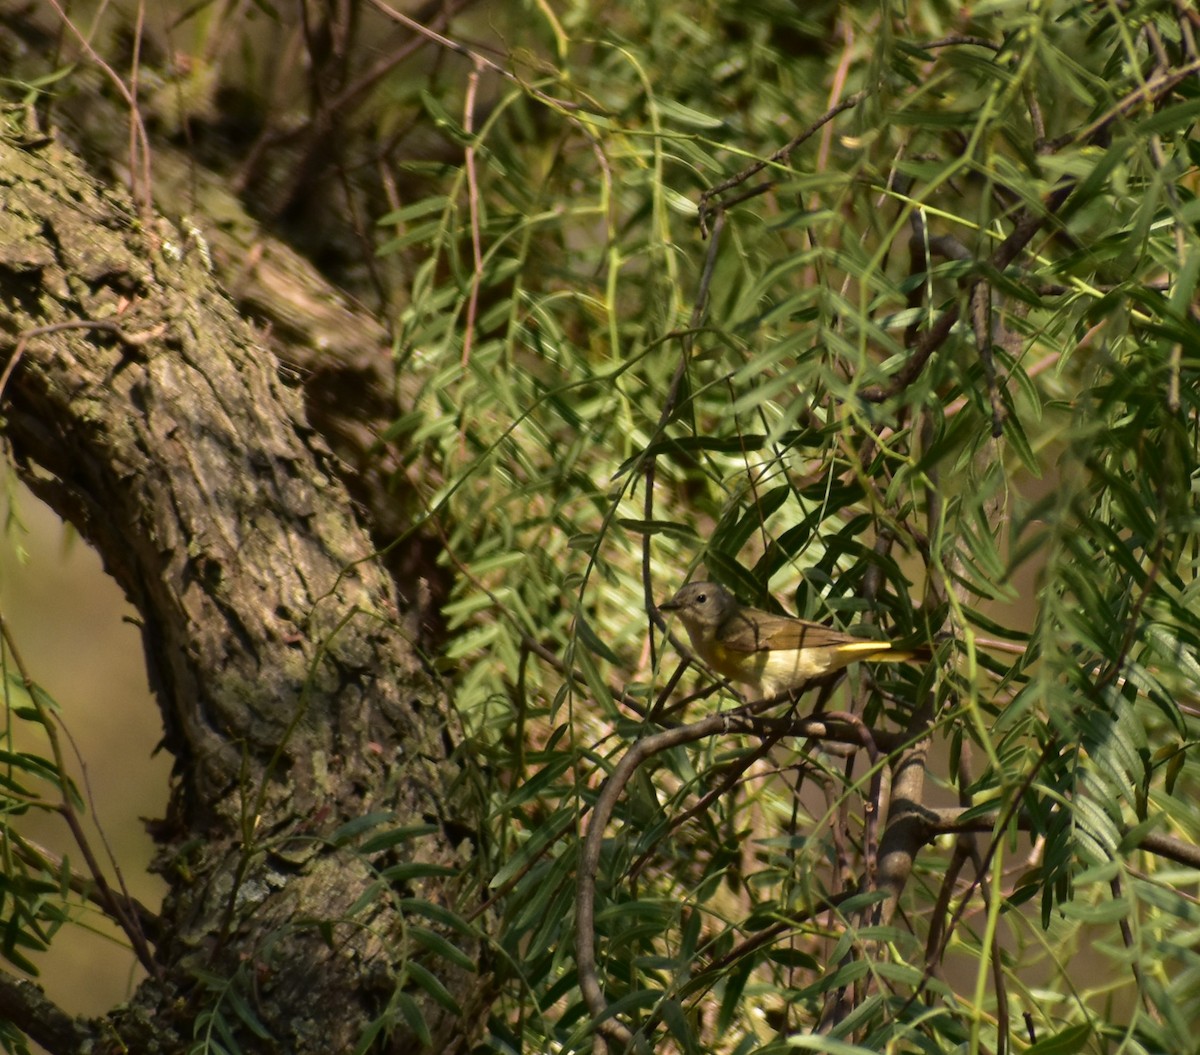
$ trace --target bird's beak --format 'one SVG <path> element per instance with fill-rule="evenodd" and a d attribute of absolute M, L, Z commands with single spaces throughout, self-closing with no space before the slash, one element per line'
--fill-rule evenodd
<path fill-rule="evenodd" d="M 677 610 L 682 607 L 673 597 L 659 604 L 660 611 L 670 611 Z"/>

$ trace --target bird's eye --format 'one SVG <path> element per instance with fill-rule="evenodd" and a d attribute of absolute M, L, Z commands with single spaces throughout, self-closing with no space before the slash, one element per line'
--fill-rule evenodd
<path fill-rule="evenodd" d="M 707 597 L 705 593 L 700 593 L 697 597 L 698 603 L 703 604 L 707 602 Z"/>

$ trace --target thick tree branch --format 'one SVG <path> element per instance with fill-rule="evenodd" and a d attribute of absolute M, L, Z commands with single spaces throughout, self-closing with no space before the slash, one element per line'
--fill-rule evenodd
<path fill-rule="evenodd" d="M 276 1011 L 268 1026 L 293 1051 L 350 1049 L 394 992 L 395 965 L 409 955 L 380 903 L 358 900 L 378 883 L 369 862 L 327 838 L 344 821 L 372 810 L 393 810 L 399 824 L 434 824 L 448 816 L 441 692 L 413 655 L 418 633 L 411 596 L 397 596 L 339 478 L 336 461 L 305 422 L 300 396 L 211 281 L 203 254 L 167 225 L 145 232 L 124 203 L 99 191 L 71 156 L 52 142 L 31 150 L 0 142 L 6 208 L 0 226 L 0 323 L 10 355 L 23 346 L 6 391 L 5 432 L 19 470 L 32 488 L 81 530 L 140 612 L 147 659 L 180 779 L 159 838 L 168 843 L 159 866 L 174 886 L 163 908 L 163 932 L 173 939 L 155 951 L 167 981 L 142 986 L 141 1003 L 191 1013 L 176 997 L 195 985 L 194 970 L 237 972 L 260 960 L 254 986 Z M 459 858 L 447 836 L 437 831 L 399 848 L 452 871 Z M 431 1005 L 426 1019 L 459 1033 L 463 1024 Z M 162 334 L 139 344 L 128 334 Z"/>
<path fill-rule="evenodd" d="M 4 971 L 0 971 L 0 1019 L 10 1023 L 54 1055 L 73 1055 L 92 1048 L 97 1038 L 97 1032 L 82 1021 L 72 1017 L 46 997 L 40 986 L 28 980 L 16 978 Z"/>

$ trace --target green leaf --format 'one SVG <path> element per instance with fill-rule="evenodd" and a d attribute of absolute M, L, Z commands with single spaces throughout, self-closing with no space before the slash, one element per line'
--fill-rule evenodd
<path fill-rule="evenodd" d="M 621 659 L 606 645 L 600 639 L 583 613 L 577 610 L 576 614 L 575 629 L 580 639 L 589 651 L 615 666 L 619 668 L 622 664 Z"/>
<path fill-rule="evenodd" d="M 263 1024 L 236 985 L 231 985 L 225 989 L 224 995 L 226 1000 L 233 1009 L 240 1023 L 260 1040 L 269 1041 L 273 1039 L 271 1034 Z"/>
<path fill-rule="evenodd" d="M 422 862 L 404 862 L 381 870 L 381 875 L 391 883 L 398 886 L 415 879 L 438 877 L 448 877 L 458 875 L 458 870 L 451 867 Z"/>
<path fill-rule="evenodd" d="M 675 101 L 661 97 L 655 100 L 655 105 L 660 115 L 668 120 L 688 126 L 709 130 L 721 129 L 725 123 L 722 118 L 706 114 Z"/>
<path fill-rule="evenodd" d="M 561 819 L 570 815 L 570 810 L 562 810 L 544 822 L 494 876 L 488 885 L 493 890 L 501 888 L 513 877 L 522 871 L 534 860 L 541 856 L 547 848 L 562 837 Z"/>
<path fill-rule="evenodd" d="M 367 831 L 394 820 L 396 815 L 393 811 L 376 811 L 353 818 L 337 828 L 330 836 L 330 842 L 335 845 L 345 845 Z"/>
<path fill-rule="evenodd" d="M 1064 1028 L 1056 1033 L 1041 1038 L 1024 1050 L 1027 1055 L 1072 1055 L 1085 1049 L 1092 1035 L 1092 1027 L 1087 1023 Z"/>
<path fill-rule="evenodd" d="M 462 1011 L 453 997 L 438 978 L 418 962 L 410 959 L 404 965 L 403 971 L 436 1002 L 446 1010 L 455 1015 L 461 1015 Z"/>
<path fill-rule="evenodd" d="M 827 1035 L 818 1035 L 806 1034 L 788 1037 L 786 1043 L 788 1047 L 825 1053 L 829 1055 L 874 1055 L 876 1049 L 862 1047 L 836 1039 Z"/>
<path fill-rule="evenodd" d="M 436 955 L 469 971 L 474 971 L 476 966 L 472 959 L 442 936 L 424 927 L 412 925 L 406 928 L 406 934 Z"/>
<path fill-rule="evenodd" d="M 420 1007 L 410 995 L 401 992 L 396 994 L 394 998 L 395 1003 L 404 1021 L 424 1046 L 428 1047 L 432 1046 L 432 1037 Z"/>
<path fill-rule="evenodd" d="M 382 832 L 363 842 L 358 851 L 366 856 L 394 848 L 399 845 L 410 842 L 423 836 L 437 833 L 439 829 L 436 825 L 428 824 L 417 824 L 397 828 Z"/>

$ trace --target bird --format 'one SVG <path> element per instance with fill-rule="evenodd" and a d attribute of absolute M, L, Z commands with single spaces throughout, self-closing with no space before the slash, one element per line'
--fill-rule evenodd
<path fill-rule="evenodd" d="M 724 586 L 710 580 L 686 584 L 659 608 L 663 611 L 677 613 L 697 654 L 713 670 L 733 682 L 749 687 L 759 697 L 772 697 L 797 688 L 816 677 L 840 670 L 854 661 L 899 662 L 921 657 L 926 652 L 887 641 L 859 638 L 815 622 L 775 614 L 740 604 Z"/>

